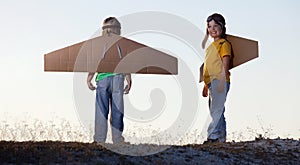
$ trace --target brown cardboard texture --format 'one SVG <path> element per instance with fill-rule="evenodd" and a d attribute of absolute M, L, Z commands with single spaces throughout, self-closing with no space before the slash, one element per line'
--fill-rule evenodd
<path fill-rule="evenodd" d="M 231 35 L 227 35 L 227 40 L 231 43 L 233 52 L 232 67 L 231 65 L 230 69 L 238 66 L 249 61 L 258 57 L 259 56 L 258 47 L 258 41 L 256 41 L 244 38 Z M 202 64 L 200 68 L 200 78 L 199 82 L 202 82 L 203 80 L 203 70 L 204 64 Z"/>
<path fill-rule="evenodd" d="M 109 36 L 101 36 L 78 43 L 52 52 L 44 55 L 44 71 L 67 72 L 103 72 L 126 73 L 160 74 L 178 74 L 178 62 L 177 58 L 160 51 L 121 36 L 112 34 Z"/>

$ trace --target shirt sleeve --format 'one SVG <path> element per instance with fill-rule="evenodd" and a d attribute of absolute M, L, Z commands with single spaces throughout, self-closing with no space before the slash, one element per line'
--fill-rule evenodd
<path fill-rule="evenodd" d="M 220 55 L 222 58 L 227 55 L 231 56 L 231 44 L 228 42 L 227 42 L 223 43 L 223 45 L 221 47 L 220 51 Z"/>

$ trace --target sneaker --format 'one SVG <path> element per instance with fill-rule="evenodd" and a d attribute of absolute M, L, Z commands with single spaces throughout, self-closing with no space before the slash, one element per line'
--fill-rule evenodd
<path fill-rule="evenodd" d="M 93 143 L 97 145 L 99 145 L 103 146 L 105 143 L 105 141 L 94 141 Z"/>
<path fill-rule="evenodd" d="M 113 144 L 121 144 L 125 143 L 125 140 L 123 136 L 117 136 L 119 137 L 114 137 L 112 138 Z"/>
<path fill-rule="evenodd" d="M 218 143 L 220 141 L 217 139 L 207 139 L 207 140 L 202 143 L 205 144 L 209 144 Z"/>
<path fill-rule="evenodd" d="M 128 142 L 126 142 L 123 140 L 119 141 L 114 141 L 113 144 L 116 145 L 130 145 L 130 143 Z"/>

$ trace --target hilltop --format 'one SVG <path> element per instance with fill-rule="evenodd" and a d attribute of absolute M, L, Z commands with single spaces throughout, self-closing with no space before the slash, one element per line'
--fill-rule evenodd
<path fill-rule="evenodd" d="M 278 139 L 257 139 L 253 141 L 241 142 L 233 142 L 210 144 L 193 144 L 181 146 L 160 146 L 148 144 L 130 145 L 128 144 L 122 147 L 123 149 L 142 148 L 146 149 L 158 147 L 165 147 L 165 149 L 161 152 L 149 155 L 141 156 L 132 156 L 120 154 L 106 148 L 113 147 L 113 145 L 107 144 L 109 146 L 104 147 L 98 144 L 92 143 L 67 142 L 51 141 L 47 141 L 35 142 L 31 141 L 25 142 L 3 141 L 0 142 L 0 162 L 4 164 L 20 164 L 18 163 L 39 164 L 204 164 L 202 163 L 209 164 L 300 164 L 300 140 L 288 139 Z"/>

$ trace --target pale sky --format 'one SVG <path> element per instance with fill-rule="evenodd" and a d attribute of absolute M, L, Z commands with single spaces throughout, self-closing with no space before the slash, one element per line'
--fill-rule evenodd
<path fill-rule="evenodd" d="M 214 2 L 200 0 L 190 1 L 162 1 L 154 0 L 150 1 L 132 0 L 98 1 L 69 0 L 61 1 L 56 0 L 46 1 L 31 0 L 25 1 L 10 0 L 1 2 L 0 9 L 0 42 L 1 46 L 0 63 L 1 81 L 0 92 L 0 121 L 25 120 L 24 116 L 45 120 L 56 117 L 74 121 L 80 120 L 82 108 L 89 107 L 86 111 L 87 116 L 93 116 L 94 94 L 85 86 L 80 86 L 80 89 L 75 89 L 74 81 L 81 81 L 85 83 L 86 74 L 60 73 L 44 73 L 43 68 L 44 64 L 43 55 L 52 51 L 87 39 L 98 34 L 102 20 L 108 16 L 125 17 L 131 14 L 147 11 L 167 13 L 184 19 L 203 31 L 205 30 L 205 19 L 211 14 L 216 12 L 220 13 L 225 17 L 227 24 L 227 33 L 255 40 L 259 42 L 259 58 L 245 64 L 232 70 L 231 86 L 226 105 L 226 116 L 228 131 L 244 130 L 248 127 L 259 130 L 272 127 L 273 132 L 278 136 L 300 138 L 300 110 L 299 106 L 300 90 L 300 80 L 298 70 L 300 70 L 298 44 L 300 23 L 298 19 L 300 2 L 295 0 L 283 1 L 264 1 L 254 0 L 245 2 L 241 1 L 228 0 L 224 2 Z M 125 97 L 125 101 L 130 101 L 131 105 L 140 110 L 147 109 L 151 106 L 150 96 L 153 89 L 159 88 L 166 92 L 167 100 L 164 112 L 150 124 L 167 129 L 172 123 L 169 113 L 180 113 L 180 108 L 176 107 L 182 99 L 181 90 L 173 77 L 133 75 L 133 85 L 131 93 Z M 198 92 L 200 96 L 203 84 L 197 84 L 198 69 L 203 61 L 204 54 L 198 54 L 198 58 L 192 57 L 193 51 L 177 40 L 165 34 L 146 32 L 129 36 L 139 42 L 174 53 L 186 63 L 194 76 Z M 206 98 L 199 97 L 196 109 L 198 117 L 193 124 L 193 128 L 203 129 L 203 123 L 206 119 L 208 110 Z M 78 91 L 88 93 L 89 97 L 82 98 L 85 103 L 78 103 L 78 97 Z M 168 20 L 157 20 L 164 21 L 168 24 Z M 203 34 L 194 34 L 199 37 Z M 122 25 L 125 29 L 127 25 Z M 187 113 L 191 113 L 186 108 Z"/>

